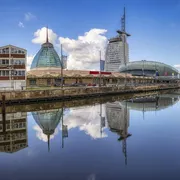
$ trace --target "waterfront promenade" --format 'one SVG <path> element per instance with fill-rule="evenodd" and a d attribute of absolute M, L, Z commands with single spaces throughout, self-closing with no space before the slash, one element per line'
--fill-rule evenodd
<path fill-rule="evenodd" d="M 1 105 L 6 104 L 10 104 L 40 102 L 46 101 L 61 100 L 65 100 L 78 99 L 96 97 L 103 96 L 120 94 L 135 93 L 139 93 L 143 92 L 154 91 L 170 89 L 175 89 L 180 87 L 178 83 L 172 84 L 147 84 L 136 86 L 121 86 L 101 87 L 70 87 L 72 88 L 65 87 L 67 88 L 45 89 L 46 90 L 41 89 L 37 90 L 9 91 L 0 92 L 0 103 Z"/>

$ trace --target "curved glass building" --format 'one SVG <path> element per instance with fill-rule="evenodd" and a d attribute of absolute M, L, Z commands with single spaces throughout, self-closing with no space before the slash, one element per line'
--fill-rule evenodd
<path fill-rule="evenodd" d="M 62 109 L 54 109 L 52 110 L 47 110 L 49 111 L 45 110 L 36 112 L 32 112 L 32 115 L 34 119 L 39 126 L 42 130 L 42 131 L 46 136 L 47 134 L 48 144 L 48 149 L 50 149 L 49 142 L 50 144 L 50 136 L 54 134 L 55 130 L 59 123 L 63 115 L 63 113 Z"/>
<path fill-rule="evenodd" d="M 149 61 L 143 60 L 141 61 L 137 61 L 131 62 L 126 65 L 123 65 L 119 67 L 119 71 L 125 73 L 123 72 L 129 73 L 135 76 L 152 76 L 156 75 L 161 76 L 177 76 L 178 74 L 178 70 L 171 66 L 166 64 L 154 61 Z"/>
<path fill-rule="evenodd" d="M 43 44 L 42 44 L 41 48 L 37 54 L 35 56 L 31 65 L 31 66 L 30 70 L 31 69 L 42 67 L 59 67 L 61 68 L 62 66 L 61 61 L 58 55 L 53 46 L 53 44 L 51 44 L 48 40 L 48 27 L 47 29 L 47 35 L 46 42 Z"/>

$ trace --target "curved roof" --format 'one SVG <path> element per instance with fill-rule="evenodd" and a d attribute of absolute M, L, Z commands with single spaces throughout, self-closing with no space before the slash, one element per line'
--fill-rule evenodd
<path fill-rule="evenodd" d="M 169 74 L 167 75 L 172 75 L 173 72 L 175 76 L 176 75 L 178 74 L 178 70 L 171 66 L 163 63 L 154 61 L 149 61 L 143 60 L 141 61 L 137 61 L 131 62 L 126 65 L 122 65 L 119 67 L 119 71 L 122 72 L 126 72 L 126 71 L 130 72 L 141 71 L 142 73 L 143 69 L 147 72 L 148 71 L 152 71 L 152 72 L 157 70 L 158 71 L 160 76 L 164 76 L 165 73 Z"/>
<path fill-rule="evenodd" d="M 150 97 L 145 97 L 134 99 L 133 99 L 130 101 L 125 101 L 121 102 L 121 105 L 126 106 L 130 109 L 140 111 L 156 111 L 160 110 L 165 109 L 173 105 L 178 102 L 179 96 L 173 97 L 175 96 L 171 97 L 170 98 L 170 94 L 168 98 L 168 96 Z"/>
<path fill-rule="evenodd" d="M 54 109 L 56 110 L 40 111 L 36 112 L 32 112 L 32 115 L 36 122 L 40 127 L 42 130 L 44 134 L 48 135 L 52 135 L 54 132 L 56 128 L 59 123 L 62 116 L 62 110 L 60 109 Z"/>
<path fill-rule="evenodd" d="M 38 68 L 43 67 L 61 67 L 61 61 L 58 55 L 53 46 L 53 44 L 51 44 L 48 40 L 48 28 L 47 30 L 47 35 L 46 42 L 43 44 L 42 44 L 41 48 L 35 56 L 31 65 L 31 68 L 30 69 Z"/>

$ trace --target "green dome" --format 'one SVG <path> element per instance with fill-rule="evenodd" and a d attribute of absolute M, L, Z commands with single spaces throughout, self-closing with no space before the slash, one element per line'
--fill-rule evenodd
<path fill-rule="evenodd" d="M 48 41 L 48 27 L 47 30 L 47 34 L 46 43 L 42 44 L 41 48 L 37 54 L 35 56 L 31 65 L 31 68 L 30 69 L 45 67 L 62 67 L 62 64 L 60 59 L 52 44 Z"/>
<path fill-rule="evenodd" d="M 121 65 L 119 68 L 119 72 L 126 73 L 124 72 L 129 73 L 133 75 L 140 76 L 142 76 L 144 74 L 146 76 L 154 76 L 157 70 L 159 74 L 159 76 L 172 76 L 174 73 L 174 76 L 177 76 L 178 74 L 178 70 L 171 66 L 163 63 L 154 61 L 149 61 L 143 60 L 141 61 L 135 61 L 127 63 L 127 65 Z"/>
<path fill-rule="evenodd" d="M 52 135 L 54 132 L 56 128 L 59 123 L 62 116 L 62 110 L 60 109 L 54 109 L 56 110 L 42 111 L 36 112 L 32 112 L 32 115 L 38 125 L 39 125 L 42 130 L 44 134 L 48 135 Z"/>

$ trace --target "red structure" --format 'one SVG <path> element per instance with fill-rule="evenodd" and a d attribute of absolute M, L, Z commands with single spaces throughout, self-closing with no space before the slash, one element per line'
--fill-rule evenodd
<path fill-rule="evenodd" d="M 98 71 L 89 71 L 89 74 L 95 74 L 93 75 L 100 74 L 100 72 Z M 113 74 L 110 72 L 101 72 L 101 74 L 108 75 Z"/>

